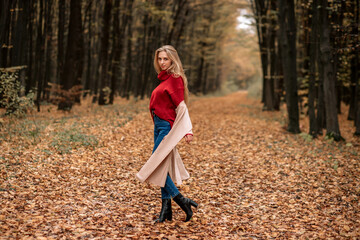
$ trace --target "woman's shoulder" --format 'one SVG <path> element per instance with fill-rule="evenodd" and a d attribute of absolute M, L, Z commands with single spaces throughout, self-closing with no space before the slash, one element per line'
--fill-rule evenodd
<path fill-rule="evenodd" d="M 179 78 L 182 79 L 181 75 L 176 73 L 171 73 L 171 77 L 177 79 Z"/>
<path fill-rule="evenodd" d="M 183 79 L 181 75 L 174 73 L 172 73 L 170 77 L 172 81 L 172 82 L 180 84 L 180 83 L 183 84 Z"/>

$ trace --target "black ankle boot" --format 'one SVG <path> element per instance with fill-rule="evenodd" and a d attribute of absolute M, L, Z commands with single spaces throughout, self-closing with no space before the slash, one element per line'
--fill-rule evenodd
<path fill-rule="evenodd" d="M 158 222 L 165 222 L 163 221 L 167 220 L 171 221 L 172 219 L 171 199 L 162 199 L 162 206 L 161 211 L 159 216 L 160 217 L 155 220 L 156 224 Z"/>
<path fill-rule="evenodd" d="M 178 194 L 178 195 L 173 198 L 173 199 L 181 208 L 186 214 L 186 217 L 185 222 L 189 221 L 191 218 L 193 214 L 191 207 L 192 206 L 196 207 L 197 209 L 198 204 L 192 200 L 188 198 L 183 197 L 181 193 Z"/>

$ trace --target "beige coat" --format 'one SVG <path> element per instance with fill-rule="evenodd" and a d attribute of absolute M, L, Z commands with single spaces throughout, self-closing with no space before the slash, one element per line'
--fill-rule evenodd
<path fill-rule="evenodd" d="M 189 173 L 188 173 L 176 148 L 177 143 L 188 133 L 192 131 L 192 126 L 187 107 L 183 100 L 176 109 L 176 118 L 172 127 L 169 133 L 164 138 L 155 151 L 141 169 L 136 175 L 136 176 L 141 182 L 145 181 L 159 186 L 164 187 L 166 179 L 168 173 L 173 181 L 176 181 L 177 185 L 181 185 L 182 181 L 190 177 Z"/>

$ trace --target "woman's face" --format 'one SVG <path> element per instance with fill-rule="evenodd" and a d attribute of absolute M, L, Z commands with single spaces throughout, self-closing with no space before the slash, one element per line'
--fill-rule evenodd
<path fill-rule="evenodd" d="M 160 53 L 159 51 L 158 58 L 158 63 L 162 71 L 163 70 L 167 70 L 171 65 L 171 61 L 168 56 L 166 52 L 165 51 L 161 51 Z"/>

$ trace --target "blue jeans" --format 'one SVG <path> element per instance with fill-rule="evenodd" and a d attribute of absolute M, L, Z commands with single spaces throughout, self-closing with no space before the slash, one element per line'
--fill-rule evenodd
<path fill-rule="evenodd" d="M 154 125 L 155 123 L 154 130 L 154 145 L 153 152 L 155 151 L 162 140 L 170 131 L 171 130 L 171 126 L 169 122 L 160 118 L 154 114 Z M 165 187 L 161 187 L 161 191 L 162 199 L 171 199 L 171 197 L 174 197 L 180 193 L 172 180 L 168 174 L 165 182 Z"/>

